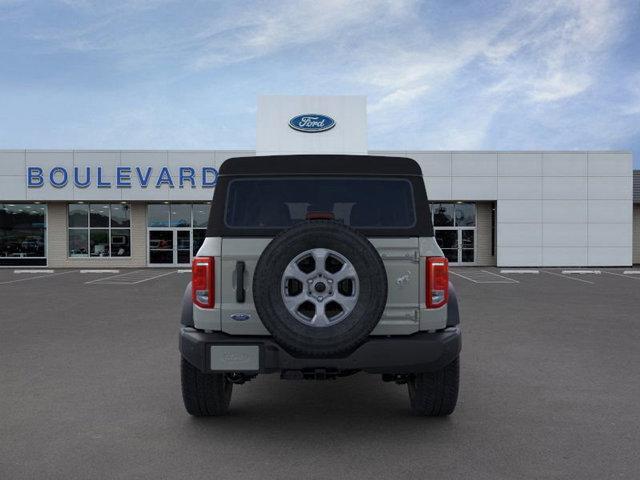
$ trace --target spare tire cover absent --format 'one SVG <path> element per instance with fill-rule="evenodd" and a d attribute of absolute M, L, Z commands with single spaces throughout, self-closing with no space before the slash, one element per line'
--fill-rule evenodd
<path fill-rule="evenodd" d="M 333 221 L 317 220 L 299 224 L 279 234 L 265 249 L 257 263 L 253 278 L 253 296 L 256 309 L 261 320 L 279 345 L 294 355 L 309 357 L 334 357 L 348 354 L 362 344 L 381 318 L 387 300 L 387 276 L 383 262 L 375 248 L 363 235 L 348 227 Z"/>

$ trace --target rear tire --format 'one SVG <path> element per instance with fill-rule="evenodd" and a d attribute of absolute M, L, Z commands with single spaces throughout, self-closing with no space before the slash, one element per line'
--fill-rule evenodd
<path fill-rule="evenodd" d="M 459 386 L 459 356 L 455 360 L 441 370 L 434 372 L 428 372 L 411 375 L 408 384 L 411 411 L 414 415 L 435 417 L 450 415 L 455 409 L 457 402 Z"/>
<path fill-rule="evenodd" d="M 190 415 L 201 417 L 204 416 L 220 416 L 227 413 L 231 398 L 233 385 L 226 377 L 225 374 L 215 373 L 206 374 L 200 371 L 183 358 L 181 358 L 181 380 L 183 400 L 185 408 Z"/>

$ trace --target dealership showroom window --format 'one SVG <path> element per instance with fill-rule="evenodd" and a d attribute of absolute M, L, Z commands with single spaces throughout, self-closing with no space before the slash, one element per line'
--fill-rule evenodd
<path fill-rule="evenodd" d="M 38 203 L 23 203 L 17 204 L 0 203 L 0 257 L 16 260 L 28 258 L 32 264 L 46 264 L 46 205 Z"/>
<path fill-rule="evenodd" d="M 118 204 L 87 204 L 83 203 L 69 204 L 68 210 L 69 226 L 68 239 L 69 251 L 69 257 L 129 257 L 131 253 L 130 244 L 130 207 L 128 203 L 124 202 Z"/>

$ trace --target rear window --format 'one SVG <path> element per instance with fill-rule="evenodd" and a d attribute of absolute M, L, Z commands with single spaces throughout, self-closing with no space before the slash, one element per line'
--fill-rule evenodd
<path fill-rule="evenodd" d="M 413 190 L 411 183 L 407 179 L 397 178 L 297 177 L 263 178 L 234 179 L 229 183 L 226 202 L 225 223 L 228 228 L 256 229 L 285 228 L 311 218 L 330 218 L 349 226 L 362 229 L 408 229 L 415 226 L 416 220 Z"/>

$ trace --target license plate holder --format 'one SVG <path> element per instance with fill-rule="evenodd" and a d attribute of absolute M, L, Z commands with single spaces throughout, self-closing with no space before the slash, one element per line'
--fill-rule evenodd
<path fill-rule="evenodd" d="M 237 372 L 243 372 L 247 371 L 252 372 L 259 371 L 260 363 L 260 347 L 257 345 L 212 345 L 210 348 L 210 368 L 212 371 Z"/>

